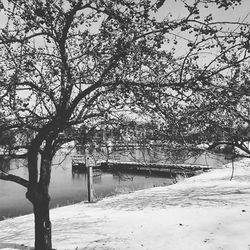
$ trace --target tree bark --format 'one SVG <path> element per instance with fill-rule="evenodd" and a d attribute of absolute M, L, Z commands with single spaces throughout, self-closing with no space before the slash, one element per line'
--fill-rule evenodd
<path fill-rule="evenodd" d="M 49 213 L 49 204 L 50 200 L 49 193 L 49 189 L 51 170 L 52 154 L 51 141 L 47 141 L 43 152 L 41 155 L 41 160 L 39 165 L 38 162 L 38 149 L 35 147 L 31 148 L 28 155 L 29 156 L 28 160 L 29 176 L 30 181 L 26 195 L 27 199 L 30 200 L 33 205 L 34 216 L 35 222 L 35 250 L 52 250 L 52 241 L 51 225 Z M 40 171 L 37 170 L 40 169 Z"/>
<path fill-rule="evenodd" d="M 49 214 L 49 201 L 46 201 L 42 202 L 35 202 L 33 205 L 34 210 L 35 226 L 35 250 L 50 250 L 52 249 L 51 232 L 51 224 Z"/>

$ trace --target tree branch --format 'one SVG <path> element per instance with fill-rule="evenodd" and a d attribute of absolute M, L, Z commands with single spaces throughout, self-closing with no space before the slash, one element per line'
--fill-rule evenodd
<path fill-rule="evenodd" d="M 8 174 L 5 172 L 0 170 L 0 179 L 8 181 L 14 182 L 23 186 L 27 188 L 29 187 L 29 181 L 28 181 L 25 179 L 15 175 L 9 174 Z"/>

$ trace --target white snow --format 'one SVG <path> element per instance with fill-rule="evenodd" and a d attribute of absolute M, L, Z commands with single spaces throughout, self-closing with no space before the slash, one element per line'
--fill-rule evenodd
<path fill-rule="evenodd" d="M 133 193 L 114 196 L 92 204 L 81 203 L 51 210 L 51 217 L 53 229 L 53 247 L 59 250 L 66 249 L 91 250 L 121 250 L 125 249 L 134 250 L 140 249 L 157 250 L 250 250 L 250 160 L 241 160 L 235 164 L 234 179 L 230 181 L 232 169 L 230 164 L 221 169 L 217 169 L 182 181 L 174 185 L 137 191 Z M 34 242 L 33 223 L 33 214 L 5 220 L 0 222 L 0 249 L 8 250 L 17 249 L 31 249 Z"/>

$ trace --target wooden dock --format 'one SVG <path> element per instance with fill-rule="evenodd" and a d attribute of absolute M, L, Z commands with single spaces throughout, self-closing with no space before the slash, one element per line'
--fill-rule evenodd
<path fill-rule="evenodd" d="M 91 167 L 95 170 L 99 169 L 99 170 L 111 172 L 111 171 L 120 172 L 148 174 L 160 174 L 175 175 L 179 174 L 192 175 L 210 170 L 212 168 L 206 165 L 192 164 L 186 164 L 152 163 L 128 162 L 122 162 L 118 160 L 111 160 L 107 161 L 100 161 L 93 165 L 93 163 L 88 166 Z M 85 157 L 82 155 L 76 155 L 72 157 L 72 170 L 83 171 L 83 172 L 87 170 Z"/>
<path fill-rule="evenodd" d="M 183 164 L 171 164 L 149 163 L 127 162 L 123 162 L 109 161 L 107 162 L 102 162 L 101 161 L 100 166 L 94 166 L 99 168 L 104 171 L 109 171 L 113 170 L 123 172 L 145 173 L 148 174 L 166 174 L 171 175 L 171 174 L 175 175 L 179 174 L 192 175 L 210 170 L 212 168 L 210 167 L 205 165 Z"/>

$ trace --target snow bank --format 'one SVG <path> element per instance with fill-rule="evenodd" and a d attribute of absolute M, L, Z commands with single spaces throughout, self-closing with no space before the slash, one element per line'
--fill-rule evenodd
<path fill-rule="evenodd" d="M 250 166 L 250 160 L 236 162 L 233 181 L 230 181 L 232 170 L 231 165 L 226 165 L 224 169 L 219 169 L 184 180 L 174 185 L 149 189 L 107 198 L 94 204 L 81 203 L 51 210 L 51 217 L 53 228 L 53 247 L 59 249 L 69 249 L 88 250 L 92 249 L 121 250 L 126 249 L 135 250 L 139 249 L 158 250 L 212 250 L 216 249 L 235 250 L 250 250 L 249 232 L 250 228 Z M 32 249 L 24 246 L 32 246 L 34 241 L 33 224 L 33 215 L 27 215 L 0 222 L 0 249 Z"/>

